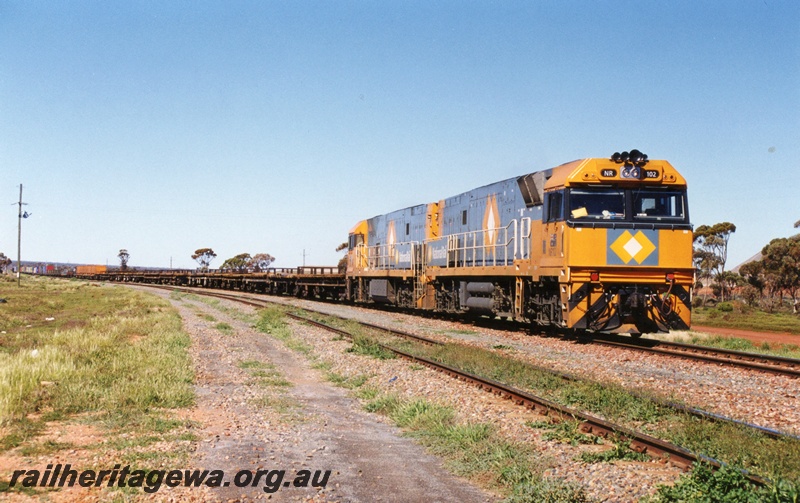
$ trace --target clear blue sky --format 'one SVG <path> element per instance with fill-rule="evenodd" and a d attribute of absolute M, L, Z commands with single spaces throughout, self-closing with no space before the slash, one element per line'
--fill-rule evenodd
<path fill-rule="evenodd" d="M 0 1 L 0 193 L 7 206 L 0 216 L 0 250 L 16 259 L 18 185 L 22 182 L 31 217 L 23 221 L 23 260 L 116 264 L 119 249 L 128 248 L 132 266 L 196 267 L 189 255 L 199 247 L 212 247 L 219 255 L 212 267 L 239 253 L 271 252 L 283 268 L 306 264 L 335 264 L 340 256 L 334 250 L 357 220 L 416 204 L 437 200 L 495 181 L 572 161 L 637 148 L 654 158 L 670 160 L 689 180 L 691 218 L 695 226 L 731 220 L 738 228 L 730 243 L 729 268 L 749 257 L 773 238 L 794 234 L 793 222 L 800 220 L 800 2 L 767 0 L 699 2 L 627 1 L 311 1 L 270 2 Z"/>

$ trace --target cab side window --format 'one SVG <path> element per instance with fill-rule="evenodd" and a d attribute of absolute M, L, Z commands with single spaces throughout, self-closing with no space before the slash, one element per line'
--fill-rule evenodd
<path fill-rule="evenodd" d="M 349 250 L 351 250 L 360 245 L 364 243 L 364 238 L 363 234 L 351 234 L 349 237 Z"/>
<path fill-rule="evenodd" d="M 546 220 L 547 222 L 564 220 L 564 191 L 557 191 L 555 192 L 550 192 L 545 195 Z"/>

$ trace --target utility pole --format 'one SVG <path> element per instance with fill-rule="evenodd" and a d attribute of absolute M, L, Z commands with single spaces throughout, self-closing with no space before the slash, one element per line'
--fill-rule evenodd
<path fill-rule="evenodd" d="M 17 271 L 18 287 L 22 286 L 21 285 L 21 222 L 22 218 L 27 218 L 29 215 L 26 211 L 23 216 L 22 206 L 28 204 L 22 202 L 22 196 L 23 186 L 24 185 L 20 184 L 20 192 L 18 206 L 19 210 L 18 215 L 18 248 Z"/>

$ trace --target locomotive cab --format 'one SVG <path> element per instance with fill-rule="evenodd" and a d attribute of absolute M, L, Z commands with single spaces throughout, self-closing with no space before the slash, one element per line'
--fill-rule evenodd
<path fill-rule="evenodd" d="M 547 215 L 563 215 L 551 223 L 562 227 L 560 260 L 563 268 L 558 271 L 564 317 L 563 325 L 570 329 L 638 333 L 686 329 L 690 324 L 691 289 L 693 284 L 692 229 L 689 219 L 685 181 L 667 161 L 615 161 L 611 159 L 587 159 L 551 180 L 547 188 L 546 204 L 563 205 L 563 210 L 546 208 Z"/>

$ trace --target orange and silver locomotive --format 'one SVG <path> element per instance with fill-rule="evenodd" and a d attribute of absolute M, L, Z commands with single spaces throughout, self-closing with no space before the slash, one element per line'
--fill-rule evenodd
<path fill-rule="evenodd" d="M 606 158 L 585 159 L 495 183 L 436 202 L 414 206 L 359 222 L 350 232 L 345 296 L 355 301 L 384 303 L 410 308 L 506 317 L 564 329 L 639 333 L 685 329 L 690 325 L 693 276 L 692 253 L 692 228 L 689 220 L 686 180 L 665 160 L 650 160 L 636 149 Z"/>

